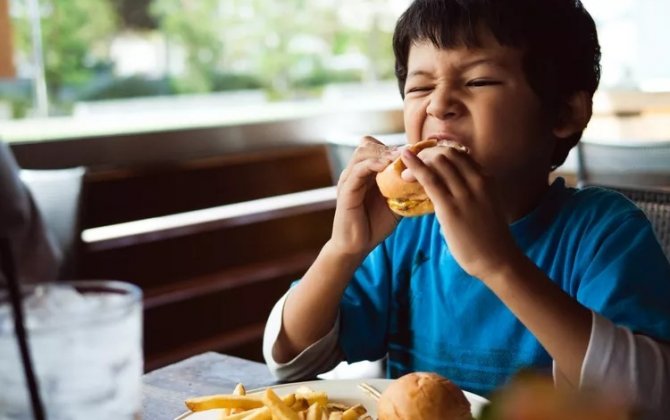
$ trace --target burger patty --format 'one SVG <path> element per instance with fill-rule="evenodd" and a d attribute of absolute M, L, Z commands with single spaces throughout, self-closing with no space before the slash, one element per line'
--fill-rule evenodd
<path fill-rule="evenodd" d="M 425 201 L 425 199 L 421 200 L 407 199 L 395 198 L 393 199 L 388 199 L 389 205 L 401 211 L 406 211 L 412 209 L 420 204 Z"/>

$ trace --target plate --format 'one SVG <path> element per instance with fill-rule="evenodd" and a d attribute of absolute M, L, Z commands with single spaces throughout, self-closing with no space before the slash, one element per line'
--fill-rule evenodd
<path fill-rule="evenodd" d="M 279 396 L 283 396 L 293 392 L 300 386 L 306 386 L 315 391 L 323 391 L 327 393 L 329 400 L 349 405 L 361 404 L 364 405 L 370 415 L 376 419 L 376 401 L 363 391 L 358 388 L 359 383 L 365 382 L 381 392 L 383 392 L 393 380 L 391 379 L 342 379 L 340 380 L 320 380 L 276 385 L 271 387 Z M 220 420 L 220 411 L 216 410 L 207 410 L 195 413 L 185 413 L 174 420 Z M 463 391 L 471 406 L 471 410 L 474 417 L 478 416 L 483 406 L 487 404 L 488 400 L 478 395 Z M 266 389 L 265 387 L 248 391 L 248 394 L 257 393 Z"/>

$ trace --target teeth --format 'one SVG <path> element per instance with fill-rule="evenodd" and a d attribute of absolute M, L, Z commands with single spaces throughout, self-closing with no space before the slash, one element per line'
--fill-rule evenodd
<path fill-rule="evenodd" d="M 438 146 L 449 147 L 464 153 L 469 154 L 470 152 L 469 148 L 455 141 L 447 139 L 439 139 L 438 142 Z"/>

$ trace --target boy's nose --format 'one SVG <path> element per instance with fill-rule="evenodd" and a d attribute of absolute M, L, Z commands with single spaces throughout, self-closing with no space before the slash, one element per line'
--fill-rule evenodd
<path fill-rule="evenodd" d="M 455 98 L 453 94 L 446 89 L 434 91 L 426 110 L 426 112 L 431 116 L 440 119 L 451 119 L 459 117 L 463 112 L 463 104 Z"/>

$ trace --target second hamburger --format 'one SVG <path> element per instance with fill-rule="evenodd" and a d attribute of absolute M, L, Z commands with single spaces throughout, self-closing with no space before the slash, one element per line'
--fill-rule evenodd
<path fill-rule="evenodd" d="M 379 420 L 472 420 L 470 403 L 462 391 L 457 385 L 445 378 L 435 373 L 421 372 L 413 372 L 405 375 L 392 382 L 382 394 L 377 404 Z"/>

